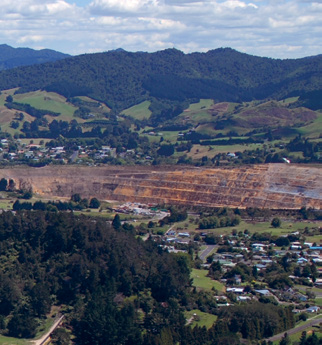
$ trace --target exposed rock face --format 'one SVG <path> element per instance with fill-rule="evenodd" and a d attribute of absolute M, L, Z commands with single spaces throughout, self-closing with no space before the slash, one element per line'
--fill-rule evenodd
<path fill-rule="evenodd" d="M 286 209 L 299 208 L 303 206 L 321 209 L 322 203 L 322 169 L 305 166 L 300 166 L 285 164 L 268 164 L 227 169 L 228 168 L 213 168 L 146 166 L 115 166 L 95 167 L 51 166 L 40 168 L 26 168 L 4 169 L 0 170 L 0 177 L 15 179 L 18 188 L 24 188 L 31 187 L 34 193 L 47 197 L 68 197 L 77 192 L 84 198 L 96 197 L 102 200 L 135 201 L 145 203 L 160 203 L 194 205 L 200 205 L 212 207 L 221 206 L 239 207 L 280 208 Z"/>

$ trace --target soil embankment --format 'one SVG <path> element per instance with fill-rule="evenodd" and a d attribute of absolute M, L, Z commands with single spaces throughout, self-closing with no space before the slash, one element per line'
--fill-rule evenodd
<path fill-rule="evenodd" d="M 96 197 L 102 200 L 134 201 L 145 203 L 160 203 L 208 206 L 253 207 L 277 209 L 290 209 L 299 208 L 303 206 L 321 209 L 322 203 L 322 169 L 316 167 L 300 166 L 289 164 L 268 164 L 243 167 L 229 168 L 207 168 L 168 166 L 115 166 L 93 167 L 65 166 L 48 166 L 41 168 L 32 168 L 20 167 L 0 170 L 0 178 L 14 179 L 18 188 L 23 189 L 32 188 L 34 194 L 45 197 L 69 198 L 72 194 L 77 193 L 86 198 Z"/>

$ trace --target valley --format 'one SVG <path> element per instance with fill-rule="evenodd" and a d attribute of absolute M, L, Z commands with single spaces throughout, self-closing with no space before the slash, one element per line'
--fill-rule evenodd
<path fill-rule="evenodd" d="M 28 344 L 42 339 L 57 319 L 62 322 L 47 340 L 54 345 L 84 345 L 119 344 L 152 345 L 169 344 L 210 345 L 271 344 L 282 338 L 285 332 L 292 330 L 295 344 L 312 344 L 321 334 L 321 326 L 309 316 L 313 313 L 320 320 L 322 272 L 321 267 L 322 157 L 322 87 L 321 76 L 322 56 L 285 60 L 262 58 L 241 53 L 229 48 L 221 48 L 204 53 L 185 54 L 173 48 L 153 53 L 131 53 L 123 50 L 69 57 L 53 54 L 47 64 L 37 64 L 37 55 L 33 60 L 35 64 L 23 67 L 19 57 L 16 69 L 8 69 L 14 61 L 3 58 L 0 76 L 0 344 Z M 298 334 L 305 329 L 309 334 Z"/>

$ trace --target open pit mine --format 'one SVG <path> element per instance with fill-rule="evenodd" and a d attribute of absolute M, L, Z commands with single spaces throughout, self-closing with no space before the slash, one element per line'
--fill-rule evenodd
<path fill-rule="evenodd" d="M 17 189 L 32 190 L 35 196 L 46 198 L 70 198 L 72 194 L 79 193 L 82 198 L 88 198 L 95 197 L 102 200 L 126 202 L 125 201 L 156 204 L 179 204 L 189 206 L 219 207 L 224 206 L 244 208 L 249 207 L 254 207 L 274 209 L 297 209 L 303 207 L 321 209 L 322 203 L 322 169 L 318 167 L 304 166 L 289 164 L 267 164 L 228 168 L 185 167 L 175 166 L 114 166 L 92 167 L 70 166 L 49 166 L 38 168 L 18 167 L 0 170 L 0 178 L 13 179 Z"/>

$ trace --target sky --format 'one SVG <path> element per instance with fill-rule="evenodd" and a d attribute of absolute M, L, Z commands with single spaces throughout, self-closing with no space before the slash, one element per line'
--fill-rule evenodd
<path fill-rule="evenodd" d="M 297 58 L 322 54 L 322 0 L 206 0 L 202 1 L 194 0 L 17 0 L 0 0 L 0 44 L 7 44 L 14 47 L 29 47 L 35 49 L 47 48 L 74 55 L 99 52 L 122 48 L 128 51 L 143 51 L 152 52 L 169 48 L 176 48 L 186 53 L 201 52 L 223 47 L 229 47 L 248 54 L 277 58 Z"/>

